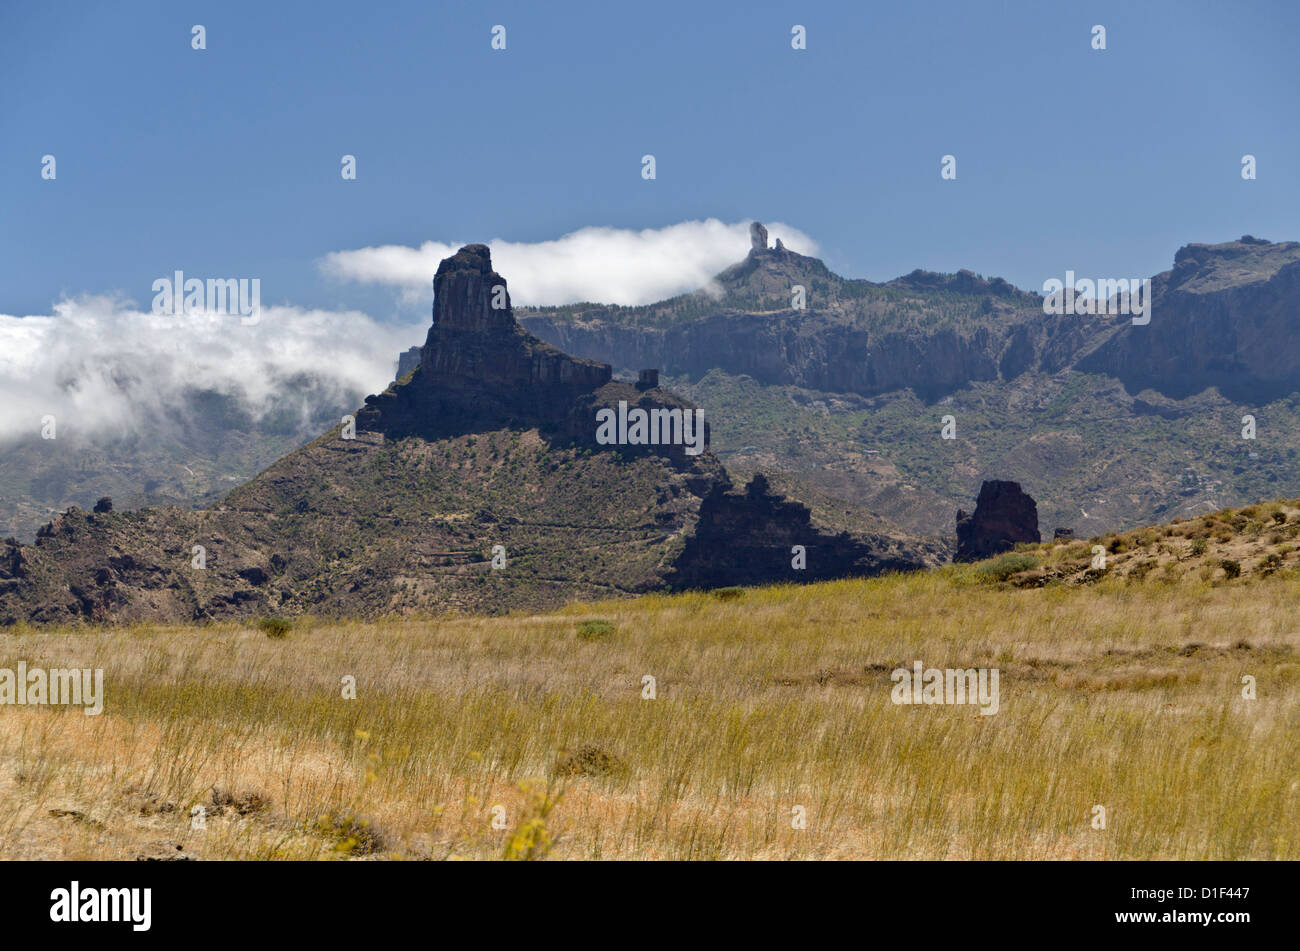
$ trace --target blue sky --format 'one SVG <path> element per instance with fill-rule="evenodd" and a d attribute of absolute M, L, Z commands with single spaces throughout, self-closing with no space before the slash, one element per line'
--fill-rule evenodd
<path fill-rule="evenodd" d="M 391 2 L 39 4 L 6 0 L 0 20 L 0 315 L 47 314 L 62 296 L 119 292 L 148 307 L 153 279 L 179 269 L 200 276 L 261 277 L 263 302 L 337 310 L 359 308 L 384 321 L 413 304 L 384 288 L 322 274 L 320 262 L 330 252 L 432 241 L 548 241 L 585 227 L 656 229 L 707 218 L 785 222 L 809 236 L 834 271 L 883 281 L 918 267 L 948 272 L 965 267 L 1033 289 L 1070 268 L 1082 275 L 1146 276 L 1167 268 L 1182 243 L 1227 241 L 1246 232 L 1274 240 L 1300 239 L 1299 3 L 1110 2 L 486 3 Z M 1241 156 L 1257 156 L 1258 180 L 1241 180 Z M 1106 25 L 1108 50 L 1090 49 L 1092 25 Z M 357 156 L 357 181 L 339 177 L 343 154 Z M 957 156 L 957 180 L 939 178 L 943 154 Z M 191 25 L 206 26 L 207 50 L 191 50 Z M 791 50 L 792 25 L 807 27 L 807 50 Z M 656 155 L 657 179 L 641 179 L 641 155 Z M 506 51 L 489 48 L 494 24 L 507 27 Z M 56 181 L 39 176 L 44 154 L 57 157 Z"/>

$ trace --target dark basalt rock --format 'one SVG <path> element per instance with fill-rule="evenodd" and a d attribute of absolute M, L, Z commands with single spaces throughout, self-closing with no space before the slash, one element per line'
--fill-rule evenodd
<path fill-rule="evenodd" d="M 969 515 L 960 509 L 957 514 L 957 549 L 953 561 L 964 562 L 976 561 L 1011 550 L 1019 543 L 1040 543 L 1036 502 L 1014 481 L 988 480 L 983 482 L 974 512 Z"/>
<path fill-rule="evenodd" d="M 420 363 L 422 347 L 414 346 L 399 354 L 396 374 L 395 379 L 400 380 L 417 367 Z"/>
<path fill-rule="evenodd" d="M 357 414 L 358 430 L 379 431 L 391 436 L 417 435 L 434 438 L 519 422 L 550 428 L 568 422 L 575 399 L 602 387 L 613 378 L 610 365 L 574 358 L 528 333 L 515 321 L 505 279 L 492 269 L 489 249 L 484 244 L 467 245 L 441 263 L 434 279 L 433 322 L 410 379 L 401 379 L 381 395 L 366 397 L 366 408 Z"/>
<path fill-rule="evenodd" d="M 766 478 L 759 472 L 742 492 L 735 491 L 729 483 L 717 486 L 702 502 L 697 527 L 667 579 L 670 586 L 677 589 L 703 589 L 735 585 L 756 585 L 783 582 L 803 583 L 924 568 L 921 558 L 890 551 L 888 540 L 822 532 L 813 525 L 809 508 L 770 491 Z M 804 569 L 793 568 L 794 546 L 804 546 L 806 563 Z"/>

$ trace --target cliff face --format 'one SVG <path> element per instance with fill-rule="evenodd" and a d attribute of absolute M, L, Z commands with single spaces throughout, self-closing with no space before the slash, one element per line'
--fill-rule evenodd
<path fill-rule="evenodd" d="M 1095 322 L 1044 320 L 1039 297 L 1021 292 L 999 279 L 987 281 L 968 272 L 945 276 L 918 271 L 887 284 L 843 280 L 818 261 L 783 248 L 758 249 L 757 243 L 743 262 L 717 276 L 715 305 L 706 293 L 636 309 L 568 308 L 523 313 L 520 324 L 568 352 L 628 369 L 655 365 L 665 372 L 700 377 L 713 368 L 750 376 L 761 383 L 867 395 L 908 388 L 928 397 L 940 395 L 977 381 L 995 381 L 1038 368 L 1052 373 L 1114 329 Z M 804 308 L 792 307 L 794 286 L 804 288 Z"/>
<path fill-rule="evenodd" d="M 907 388 L 928 399 L 980 382 L 1012 381 L 1028 372 L 1054 373 L 1069 368 L 1118 377 L 1133 394 L 1147 387 L 1177 399 L 1214 386 L 1243 400 L 1269 399 L 1300 388 L 1300 351 L 1290 344 L 1300 323 L 1300 242 L 1272 243 L 1249 237 L 1219 245 L 1187 245 L 1176 254 L 1174 269 L 1152 278 L 1153 321 L 1137 327 L 1125 319 L 1044 315 L 1040 296 L 1022 292 L 1000 279 L 986 280 L 966 271 L 949 276 L 918 271 L 884 284 L 847 280 L 829 272 L 820 261 L 782 249 L 753 248 L 743 262 L 717 276 L 714 302 L 706 295 L 690 295 L 642 308 L 573 307 L 526 312 L 521 324 L 569 352 L 628 369 L 656 365 L 668 373 L 700 377 L 712 369 L 751 376 L 761 383 L 869 396 Z M 791 308 L 791 287 L 806 288 L 806 309 Z"/>
<path fill-rule="evenodd" d="M 1153 320 L 1148 326 L 1124 326 L 1106 344 L 1078 363 L 1080 369 L 1106 373 L 1121 379 L 1131 393 L 1148 387 L 1176 399 L 1216 386 L 1228 397 L 1245 401 L 1266 401 L 1300 389 L 1300 350 L 1295 346 L 1300 325 L 1300 242 L 1272 243 L 1246 236 L 1239 241 L 1218 245 L 1191 244 L 1178 251 L 1173 269 L 1153 278 Z"/>
<path fill-rule="evenodd" d="M 441 262 L 434 280 L 433 320 L 413 375 L 378 396 L 370 396 L 357 418 L 358 428 L 394 436 L 419 435 L 434 437 L 517 421 L 555 426 L 567 420 L 577 395 L 592 392 L 612 380 L 609 365 L 571 357 L 527 332 L 515 322 L 505 279 L 492 270 L 489 249 L 483 245 L 470 245 Z"/>
<path fill-rule="evenodd" d="M 716 366 L 772 385 L 792 385 L 826 391 L 871 394 L 907 387 L 930 390 L 950 389 L 969 381 L 997 378 L 998 360 L 985 329 L 966 336 L 950 330 L 920 338 L 900 333 L 877 335 L 859 326 L 846 326 L 816 315 L 806 316 L 792 312 L 771 314 L 729 313 L 708 317 L 683 328 L 626 328 L 597 321 L 583 324 L 561 323 L 545 316 L 528 318 L 526 325 L 534 332 L 575 353 L 623 366 L 657 366 L 667 373 L 700 377 Z"/>
<path fill-rule="evenodd" d="M 397 369 L 395 376 L 395 380 L 400 380 L 413 370 L 419 365 L 421 357 L 422 347 L 415 346 L 399 354 Z"/>
<path fill-rule="evenodd" d="M 601 442 L 598 424 L 602 412 L 629 418 L 638 410 L 682 417 L 698 408 L 648 379 L 642 387 L 611 380 L 610 366 L 569 356 L 521 329 L 485 247 L 472 244 L 441 263 L 435 281 L 433 320 L 418 366 L 357 412 L 355 439 L 340 426 L 283 458 L 210 510 L 68 511 L 41 530 L 34 545 L 0 547 L 0 623 L 157 620 L 182 621 L 276 614 L 374 615 L 415 611 L 499 611 L 681 587 L 841 577 L 934 563 L 929 549 L 899 537 L 834 535 L 818 528 L 806 509 L 758 487 L 736 495 L 720 462 L 702 444 Z M 810 571 L 791 575 L 788 551 L 793 543 L 807 546 Z"/>

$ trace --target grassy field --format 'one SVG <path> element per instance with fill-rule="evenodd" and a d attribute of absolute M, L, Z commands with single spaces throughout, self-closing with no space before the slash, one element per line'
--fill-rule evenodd
<path fill-rule="evenodd" d="M 1198 571 L 1019 589 L 974 566 L 859 581 L 575 605 L 547 616 L 366 622 L 299 621 L 285 633 L 238 625 L 62 630 L 11 629 L 0 636 L 0 666 L 104 667 L 106 709 L 97 717 L 69 707 L 0 707 L 0 857 L 9 858 L 773 858 L 1300 858 L 1300 579 L 1293 569 L 1223 580 Z M 1000 670 L 1000 710 L 989 717 L 970 705 L 894 705 L 890 672 L 918 660 L 928 667 L 986 667 Z M 1243 676 L 1255 677 L 1256 699 L 1243 698 Z M 343 697 L 348 676 L 355 677 L 355 700 Z"/>

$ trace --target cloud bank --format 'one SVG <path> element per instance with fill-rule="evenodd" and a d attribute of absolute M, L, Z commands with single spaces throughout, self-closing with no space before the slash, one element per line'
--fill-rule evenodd
<path fill-rule="evenodd" d="M 513 303 L 525 306 L 559 305 L 584 301 L 637 306 L 706 287 L 716 273 L 744 258 L 750 248 L 749 221 L 727 224 L 714 218 L 637 231 L 602 227 L 587 227 L 550 241 L 523 243 L 495 240 L 489 241 L 494 267 L 508 282 Z M 333 252 L 318 262 L 322 272 L 334 278 L 393 287 L 410 303 L 429 300 L 432 278 L 440 261 L 470 241 L 427 241 L 419 247 L 389 245 Z M 815 255 L 819 246 L 805 234 L 783 223 L 767 224 L 772 244 L 779 237 L 790 250 Z"/>
<path fill-rule="evenodd" d="M 282 417 L 287 410 L 307 416 L 331 405 L 355 408 L 366 394 L 381 391 L 393 378 L 397 352 L 422 339 L 425 327 L 385 325 L 361 313 L 264 306 L 260 323 L 245 327 L 237 317 L 200 313 L 175 318 L 155 315 L 113 297 L 87 296 L 59 301 L 51 315 L 19 317 L 0 315 L 0 443 L 39 436 L 42 416 L 56 418 L 57 437 L 101 441 L 128 435 L 145 436 L 176 414 L 197 393 L 220 394 L 257 421 L 272 413 Z"/>
<path fill-rule="evenodd" d="M 324 410 L 356 408 L 366 394 L 381 391 L 393 378 L 397 353 L 423 340 L 427 327 L 427 309 L 409 325 L 379 322 L 359 311 L 328 311 L 285 306 L 263 307 L 260 323 L 244 326 L 238 317 L 200 313 L 177 317 L 154 315 L 116 297 L 85 295 L 60 301 L 49 315 L 0 317 L 0 444 L 39 437 L 42 417 L 55 416 L 58 439 L 105 441 L 128 436 L 147 436 L 165 426 L 188 425 L 211 428 L 214 422 L 203 415 L 212 395 L 258 422 L 273 414 L 282 426 L 297 422 L 304 427 Z M 706 287 L 717 272 L 745 257 L 750 245 L 748 221 L 729 224 L 711 218 L 640 231 L 593 226 L 538 244 L 490 241 L 495 268 L 509 280 L 512 299 L 523 306 L 589 301 L 635 305 Z M 394 288 L 409 301 L 427 304 L 438 263 L 467 242 L 429 242 L 417 248 L 393 245 L 336 252 L 318 262 L 322 272 L 341 279 Z M 778 223 L 768 225 L 771 237 L 802 253 L 816 254 L 817 244 L 797 229 Z"/>

